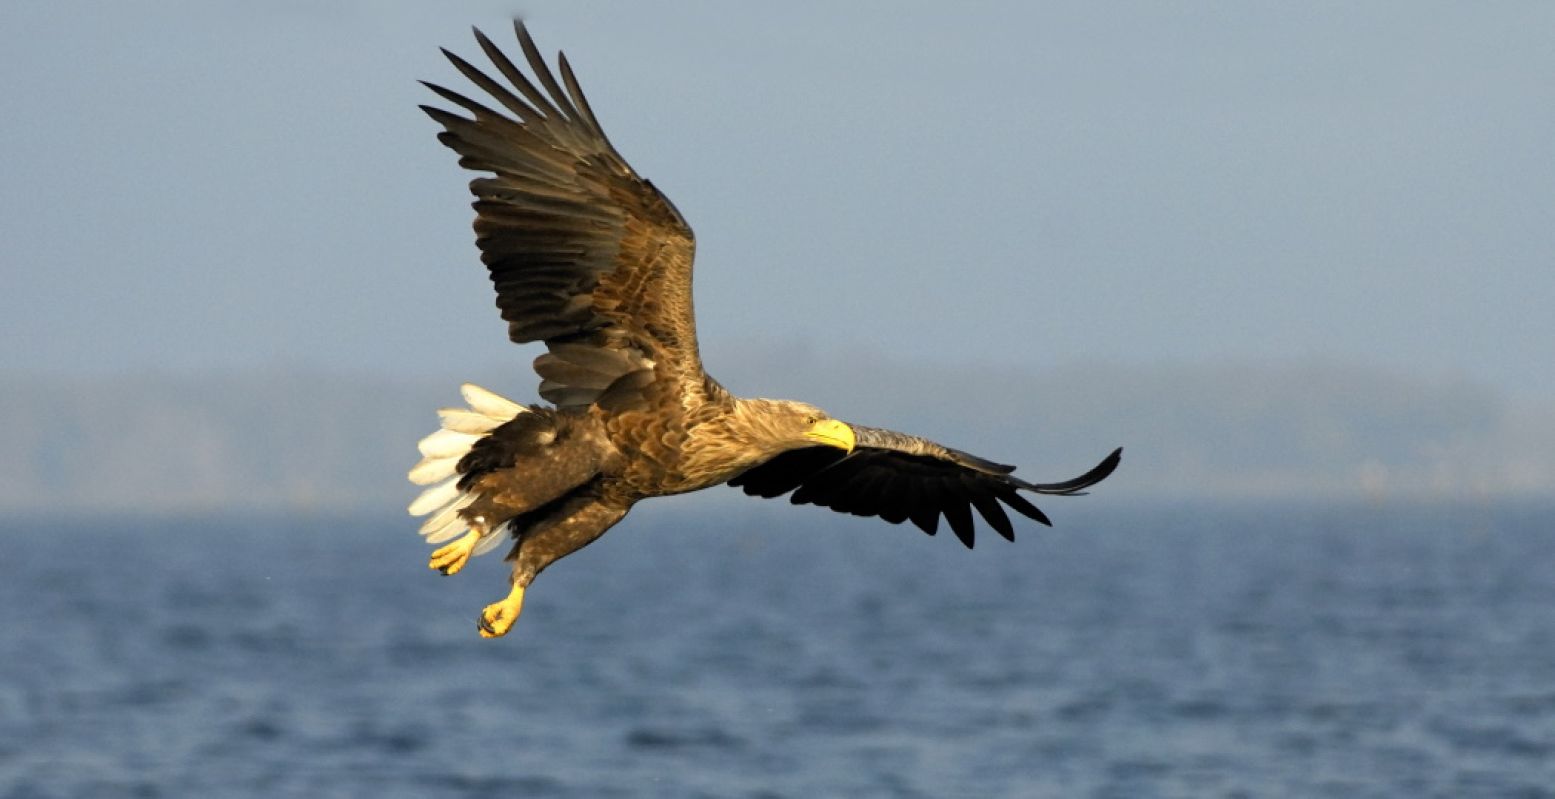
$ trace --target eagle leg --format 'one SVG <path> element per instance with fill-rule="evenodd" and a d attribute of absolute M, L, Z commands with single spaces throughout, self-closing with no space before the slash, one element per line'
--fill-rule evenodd
<path fill-rule="evenodd" d="M 479 634 L 484 638 L 493 638 L 503 636 L 509 631 L 521 612 L 525 591 L 524 585 L 515 583 L 507 597 L 484 608 L 478 621 Z"/>
<path fill-rule="evenodd" d="M 537 511 L 538 516 L 514 520 L 519 526 L 514 535 L 517 541 L 508 559 L 514 562 L 511 578 L 511 590 L 506 598 L 485 608 L 478 622 L 480 636 L 487 638 L 501 637 L 510 630 L 521 611 L 525 589 L 540 572 L 552 563 L 595 540 L 626 514 L 629 504 L 602 501 L 592 490 L 583 490 L 562 498 L 553 506 Z"/>
<path fill-rule="evenodd" d="M 429 568 L 445 575 L 453 575 L 459 572 L 469 560 L 476 545 L 482 537 L 483 533 L 478 527 L 470 530 L 457 540 L 434 551 L 429 558 Z"/>

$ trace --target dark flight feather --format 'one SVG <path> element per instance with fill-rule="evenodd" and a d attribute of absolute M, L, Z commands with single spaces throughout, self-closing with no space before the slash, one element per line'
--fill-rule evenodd
<path fill-rule="evenodd" d="M 649 408 L 656 402 L 678 405 L 683 392 L 704 393 L 708 386 L 697 351 L 690 291 L 694 241 L 690 228 L 667 198 L 633 172 L 608 141 L 569 65 L 561 61 L 562 82 L 550 70 L 522 24 L 514 23 L 532 80 L 478 30 L 475 37 L 507 87 L 455 53 L 444 51 L 456 70 L 513 116 L 507 116 L 478 101 L 435 84 L 426 85 L 441 98 L 472 115 L 465 117 L 428 106 L 423 109 L 445 129 L 438 139 L 460 154 L 463 167 L 491 174 L 471 180 L 478 245 L 497 293 L 497 304 L 513 342 L 544 341 L 551 350 L 562 344 L 621 355 L 607 368 L 565 369 L 554 361 L 536 360 L 543 382 L 542 396 L 560 407 L 586 407 L 609 395 L 613 406 Z M 577 365 L 577 353 L 558 360 Z"/>
<path fill-rule="evenodd" d="M 537 114 L 539 121 L 548 118 L 558 119 L 562 116 L 557 110 L 502 51 L 477 27 L 473 31 L 479 45 L 488 58 L 503 76 L 522 94 L 533 110 L 519 113 L 527 119 Z M 527 37 L 527 32 L 519 26 L 519 35 L 521 39 Z"/>
<path fill-rule="evenodd" d="M 812 504 L 859 516 L 877 516 L 895 525 L 909 519 L 930 536 L 936 533 L 940 516 L 944 518 L 958 539 L 970 549 L 975 542 L 972 508 L 1002 537 L 1013 542 L 1014 529 L 1000 502 L 1043 525 L 1052 525 L 1047 516 L 1017 491 L 1070 496 L 1106 478 L 1118 465 L 1122 449 L 1116 450 L 1090 471 L 1076 478 L 1056 483 L 1032 484 L 1011 475 L 1014 469 L 907 434 L 857 426 L 859 443 L 852 453 L 844 455 L 834 448 L 818 446 L 787 451 L 731 479 L 728 483 L 752 496 L 775 497 L 791 492 L 790 501 L 795 504 Z M 879 485 L 891 485 L 893 490 L 878 490 Z"/>

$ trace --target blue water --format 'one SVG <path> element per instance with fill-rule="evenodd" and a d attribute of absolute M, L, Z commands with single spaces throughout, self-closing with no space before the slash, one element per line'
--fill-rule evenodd
<path fill-rule="evenodd" d="M 492 642 L 477 638 L 474 615 L 505 591 L 502 565 L 489 557 L 451 579 L 429 573 L 410 519 L 220 518 L 172 521 L 6 522 L 0 529 L 0 797 L 878 797 L 1555 796 L 1555 508 L 1490 504 L 1419 508 L 1256 506 L 1113 507 L 1101 496 L 1050 503 L 1058 530 L 1027 529 L 1016 546 L 989 537 L 969 554 L 951 539 L 772 503 L 646 505 L 602 541 L 541 576 L 512 635 Z"/>

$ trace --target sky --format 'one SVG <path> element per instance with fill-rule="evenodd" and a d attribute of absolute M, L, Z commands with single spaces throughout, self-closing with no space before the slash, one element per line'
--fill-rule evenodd
<path fill-rule="evenodd" d="M 469 25 L 511 44 L 508 17 L 521 10 L 544 51 L 565 50 L 616 148 L 678 204 L 698 234 L 696 303 L 705 359 L 712 372 L 755 351 L 833 349 L 912 361 L 1036 372 L 1081 363 L 1139 365 L 1330 360 L 1403 373 L 1468 379 L 1517 396 L 1555 396 L 1555 47 L 1555 5 L 1544 3 L 753 3 L 33 2 L 0 3 L 0 375 L 318 369 L 458 380 L 525 366 L 535 353 L 508 345 L 472 241 L 467 179 L 416 104 L 436 101 L 416 79 L 466 86 L 437 50 L 445 46 L 479 61 Z"/>

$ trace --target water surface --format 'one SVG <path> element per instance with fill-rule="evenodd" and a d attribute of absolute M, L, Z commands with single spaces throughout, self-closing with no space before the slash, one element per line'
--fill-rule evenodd
<path fill-rule="evenodd" d="M 556 565 L 536 582 L 516 631 L 497 642 L 475 636 L 475 612 L 504 593 L 504 570 L 491 556 L 451 579 L 429 573 L 411 519 L 231 518 L 3 523 L 6 557 L 0 584 L 0 797 L 876 797 L 1555 796 L 1555 515 L 1549 507 L 1478 505 L 1419 508 L 1213 505 L 1118 509 L 1097 497 L 1051 504 L 1059 529 L 1025 529 L 1015 546 L 988 535 L 969 553 L 951 538 L 774 504 L 682 503 L 657 511 L 646 505 L 593 547 Z"/>

